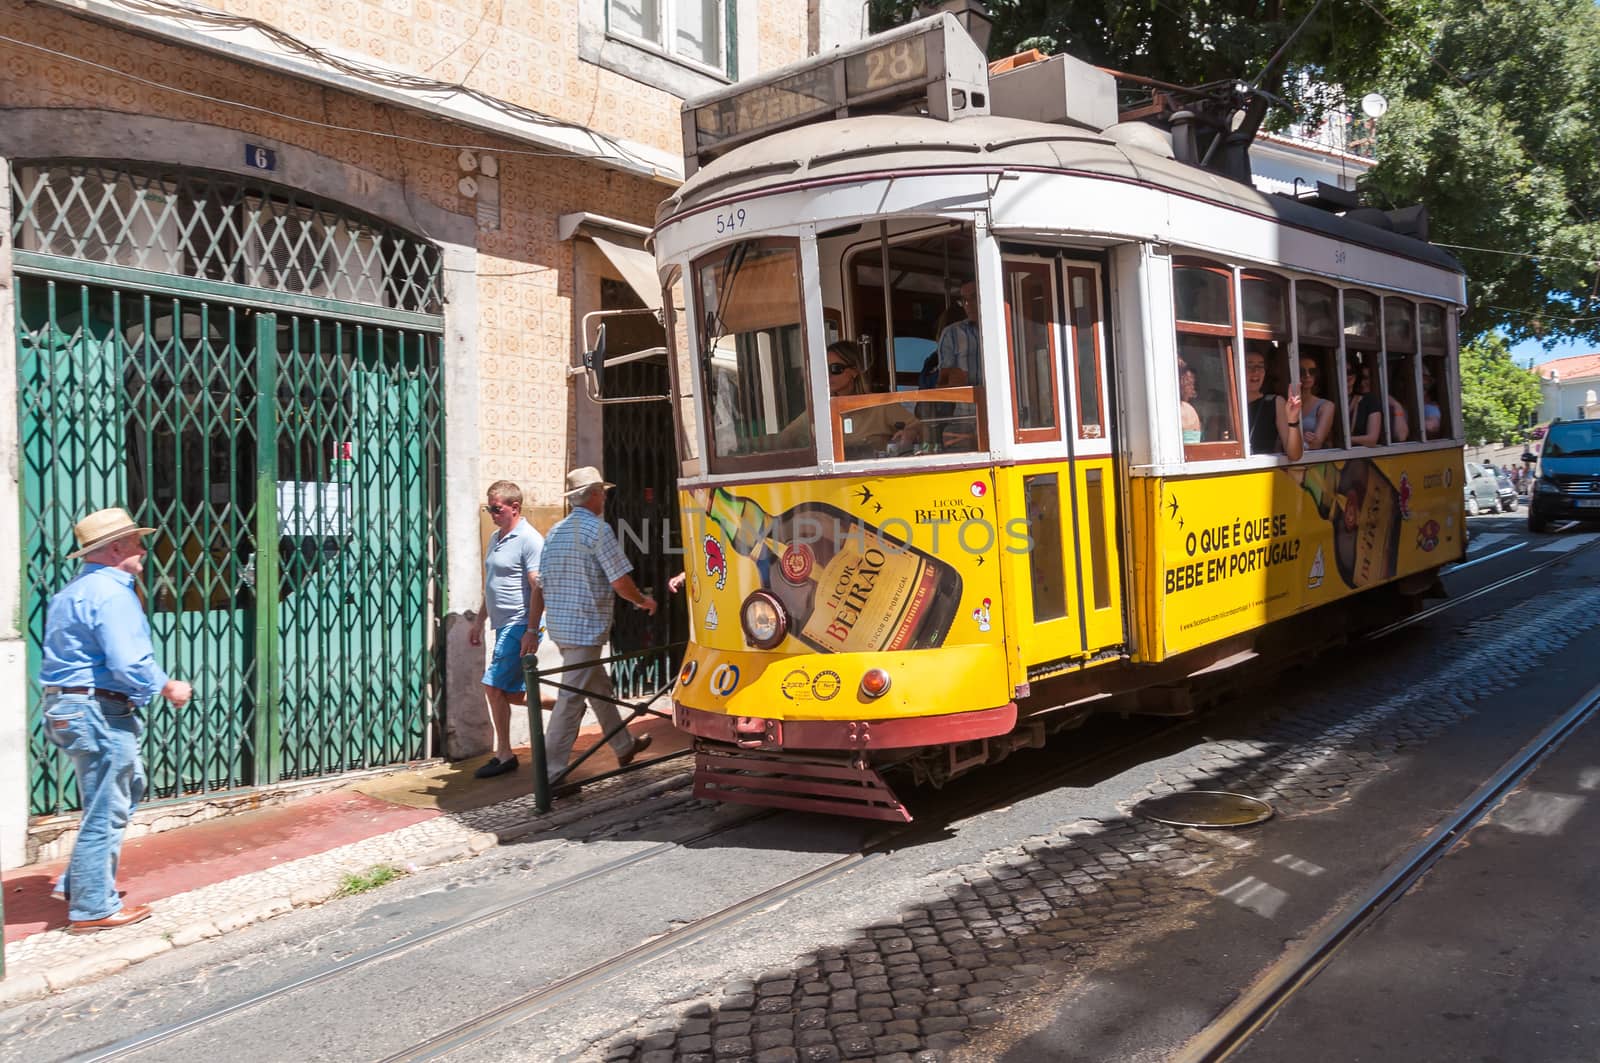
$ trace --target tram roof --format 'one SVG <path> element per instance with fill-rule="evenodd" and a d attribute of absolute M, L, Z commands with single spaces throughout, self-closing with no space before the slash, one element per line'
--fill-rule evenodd
<path fill-rule="evenodd" d="M 1409 257 L 1459 273 L 1466 271 L 1452 255 L 1424 241 L 1333 214 L 1280 195 L 1269 195 L 1212 172 L 1088 129 L 996 116 L 975 117 L 954 121 L 904 115 L 873 115 L 827 121 L 779 132 L 737 148 L 704 166 L 659 207 L 658 224 L 706 203 L 810 181 L 916 170 L 1009 167 L 1032 167 L 1130 181 L 1278 219 L 1284 223 Z"/>

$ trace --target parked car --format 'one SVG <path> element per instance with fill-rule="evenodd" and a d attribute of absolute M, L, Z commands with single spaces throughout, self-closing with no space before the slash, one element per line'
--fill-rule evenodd
<path fill-rule="evenodd" d="M 1511 512 L 1517 507 L 1517 494 L 1509 478 L 1492 465 L 1467 462 L 1464 486 L 1464 500 L 1467 513 L 1471 515 L 1487 512 Z"/>
<path fill-rule="evenodd" d="M 1539 460 L 1537 476 L 1528 505 L 1528 521 L 1531 532 L 1544 532 L 1552 520 L 1600 520 L 1600 418 L 1591 420 L 1558 422 L 1550 425 Z"/>
<path fill-rule="evenodd" d="M 1530 433 L 1530 437 L 1534 440 L 1541 440 L 1547 435 L 1547 427 L 1542 425 L 1534 427 Z"/>

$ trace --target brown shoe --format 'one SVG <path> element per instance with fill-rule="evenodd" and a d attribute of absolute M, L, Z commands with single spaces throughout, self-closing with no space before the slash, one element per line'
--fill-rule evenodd
<path fill-rule="evenodd" d="M 97 920 L 72 920 L 66 930 L 71 934 L 87 934 L 122 927 L 143 921 L 151 915 L 150 905 L 145 904 L 126 907 L 111 915 Z"/>
<path fill-rule="evenodd" d="M 643 734 L 636 737 L 633 746 L 628 753 L 617 757 L 619 766 L 626 767 L 630 765 L 636 757 L 650 746 L 653 737 L 649 734 Z"/>

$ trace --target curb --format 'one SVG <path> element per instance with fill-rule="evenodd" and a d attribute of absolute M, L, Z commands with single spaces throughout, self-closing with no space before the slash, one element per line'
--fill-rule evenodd
<path fill-rule="evenodd" d="M 277 917 L 295 909 L 319 906 L 340 896 L 341 882 L 331 880 L 302 888 L 292 894 L 253 902 L 232 912 L 188 924 L 176 930 L 133 937 L 117 942 L 104 953 L 66 962 L 47 969 L 19 973 L 0 980 L 0 1009 L 33 1001 L 110 976 L 147 959 Z M 692 772 L 681 771 L 624 793 L 574 806 L 561 812 L 527 818 L 497 830 L 476 830 L 463 841 L 437 846 L 399 864 L 408 874 L 477 856 L 503 846 L 686 787 L 692 780 Z"/>

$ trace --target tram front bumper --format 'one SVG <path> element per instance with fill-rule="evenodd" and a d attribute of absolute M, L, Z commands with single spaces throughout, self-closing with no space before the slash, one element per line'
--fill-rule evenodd
<path fill-rule="evenodd" d="M 953 744 L 1003 735 L 1014 729 L 1018 712 L 1015 703 L 972 711 L 929 716 L 850 720 L 797 720 L 763 716 L 736 716 L 696 709 L 674 701 L 674 726 L 699 738 L 744 749 L 777 750 L 845 750 L 854 751 L 902 749 Z"/>

